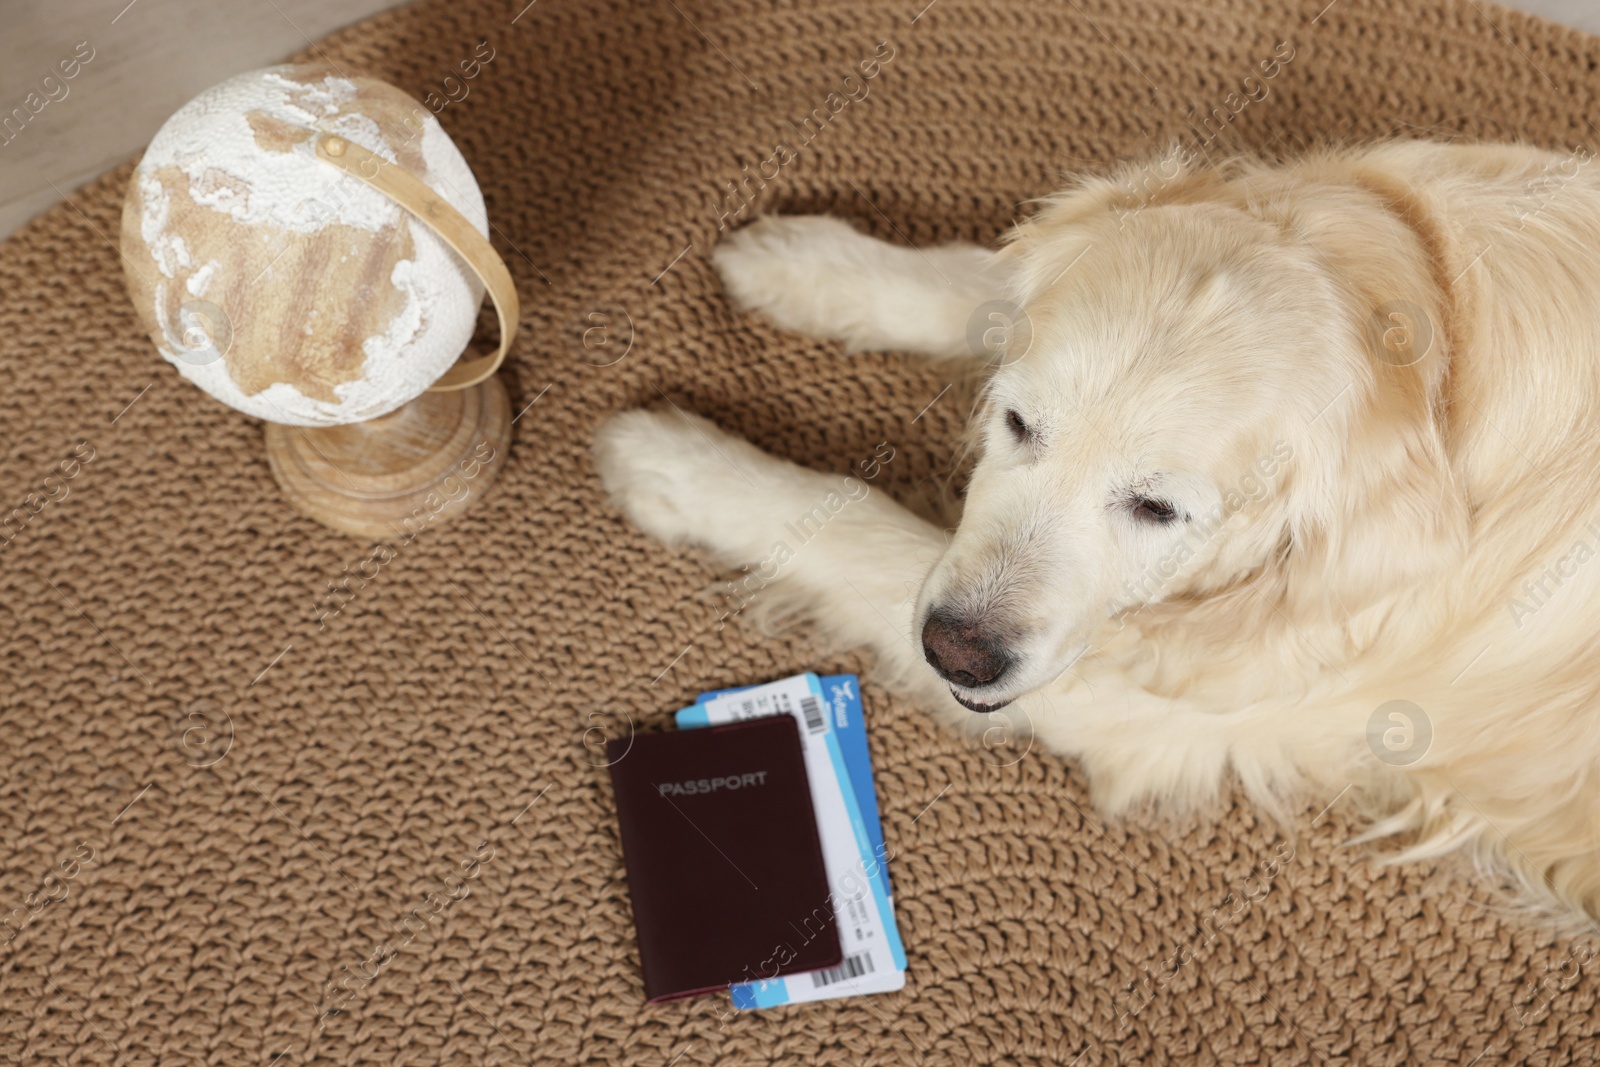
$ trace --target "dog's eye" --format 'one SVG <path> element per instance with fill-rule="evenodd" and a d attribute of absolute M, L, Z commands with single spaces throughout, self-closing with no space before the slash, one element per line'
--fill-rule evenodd
<path fill-rule="evenodd" d="M 1147 497 L 1136 497 L 1132 502 L 1133 515 L 1141 520 L 1159 525 L 1166 525 L 1175 521 L 1178 516 L 1176 508 L 1169 502 Z"/>
<path fill-rule="evenodd" d="M 1006 425 L 1014 437 L 1019 443 L 1027 440 L 1031 433 L 1030 429 L 1019 413 L 1015 409 L 1011 409 L 1006 412 Z"/>

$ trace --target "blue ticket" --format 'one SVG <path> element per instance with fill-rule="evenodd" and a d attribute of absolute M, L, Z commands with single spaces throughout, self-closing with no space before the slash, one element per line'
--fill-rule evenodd
<path fill-rule="evenodd" d="M 825 691 L 821 678 L 809 673 L 762 685 L 705 694 L 695 705 L 676 714 L 679 727 L 689 728 L 776 714 L 791 714 L 799 723 L 844 960 L 832 969 L 735 984 L 731 990 L 735 1007 L 742 1009 L 897 990 L 904 987 L 906 962 L 883 869 L 887 860 L 873 787 L 857 688 L 852 675 L 828 679 L 835 684 Z"/>
<path fill-rule="evenodd" d="M 857 675 L 845 674 L 820 677 L 824 702 L 830 715 L 848 773 L 849 783 L 855 795 L 874 855 L 881 859 L 875 870 L 885 895 L 892 898 L 892 888 L 889 882 L 886 849 L 875 788 L 873 771 Z M 718 697 L 743 691 L 755 687 L 736 687 L 704 692 L 697 699 L 697 703 L 703 703 Z"/>

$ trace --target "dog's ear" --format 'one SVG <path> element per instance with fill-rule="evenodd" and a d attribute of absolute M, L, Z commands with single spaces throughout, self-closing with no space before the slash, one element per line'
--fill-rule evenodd
<path fill-rule="evenodd" d="M 1361 294 L 1355 303 L 1362 320 L 1354 324 L 1365 364 L 1349 392 L 1325 413 L 1328 430 L 1309 465 L 1296 472 L 1316 482 L 1302 487 L 1313 506 L 1300 512 L 1292 537 L 1296 549 L 1291 583 L 1302 595 L 1327 597 L 1322 607 L 1353 615 L 1393 595 L 1404 595 L 1419 582 L 1457 564 L 1465 554 L 1469 522 L 1465 497 L 1455 482 L 1448 455 L 1443 387 L 1448 349 L 1438 305 L 1419 290 L 1419 300 L 1381 300 L 1374 294 Z"/>
<path fill-rule="evenodd" d="M 1307 251 L 1340 310 L 1327 338 L 1339 350 L 1325 353 L 1349 383 L 1300 428 L 1292 474 L 1296 504 L 1289 522 L 1288 594 L 1307 611 L 1355 615 L 1396 595 L 1407 595 L 1421 579 L 1456 565 L 1465 554 L 1469 521 L 1465 494 L 1455 482 L 1449 455 L 1448 396 L 1454 333 L 1452 305 L 1438 258 L 1439 227 L 1422 204 L 1413 202 L 1403 190 L 1375 187 L 1363 191 L 1348 188 L 1285 200 L 1293 214 L 1275 210 L 1290 246 Z"/>

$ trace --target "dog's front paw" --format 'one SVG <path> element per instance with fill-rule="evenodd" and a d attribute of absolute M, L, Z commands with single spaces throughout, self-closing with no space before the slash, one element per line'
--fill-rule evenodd
<path fill-rule="evenodd" d="M 732 462 L 716 442 L 729 436 L 708 420 L 679 411 L 633 410 L 613 416 L 597 430 L 592 451 L 596 468 L 611 499 L 635 525 L 648 534 L 672 545 L 695 541 L 705 522 L 703 501 L 721 472 L 719 465 Z"/>
<path fill-rule="evenodd" d="M 778 326 L 817 337 L 840 336 L 839 302 L 830 295 L 847 280 L 853 260 L 860 257 L 860 248 L 873 242 L 842 220 L 825 216 L 768 216 L 731 233 L 714 251 L 711 258 L 733 303 L 742 309 L 759 311 Z"/>

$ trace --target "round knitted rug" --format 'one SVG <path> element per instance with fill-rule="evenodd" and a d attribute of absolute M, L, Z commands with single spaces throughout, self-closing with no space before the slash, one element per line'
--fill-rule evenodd
<path fill-rule="evenodd" d="M 271 480 L 259 425 L 191 388 L 153 351 L 128 302 L 114 240 L 128 165 L 76 193 L 0 246 L 0 485 L 4 687 L 0 692 L 0 1058 L 28 1064 L 816 1064 L 1556 1064 L 1600 1062 L 1594 942 L 1560 938 L 1506 913 L 1493 889 L 1443 866 L 1386 869 L 1346 842 L 1360 827 L 1339 797 L 1310 797 L 1292 835 L 1240 802 L 1192 819 L 1098 817 L 1072 764 L 1036 751 L 1000 760 L 941 729 L 876 685 L 863 689 L 910 979 L 898 994 L 731 1014 L 725 996 L 645 1007 L 608 775 L 597 745 L 604 736 L 661 729 L 699 691 L 807 671 L 869 671 L 865 656 L 816 647 L 802 630 L 769 637 L 704 592 L 723 575 L 632 530 L 604 499 L 587 451 L 595 425 L 611 412 L 672 398 L 783 456 L 840 473 L 892 443 L 879 485 L 912 496 L 950 473 L 966 401 L 941 368 L 894 354 L 852 358 L 732 312 L 707 261 L 720 229 L 766 211 L 834 213 L 895 242 L 990 241 L 1062 176 L 1188 137 L 1214 155 L 1394 134 L 1594 144 L 1600 41 L 1469 0 L 1129 0 L 813 0 L 795 5 L 759 0 L 439 0 L 395 11 L 339 33 L 302 54 L 387 80 L 429 104 L 475 170 L 525 311 L 506 375 L 519 418 L 502 478 L 471 514 L 381 554 L 294 514 Z"/>

